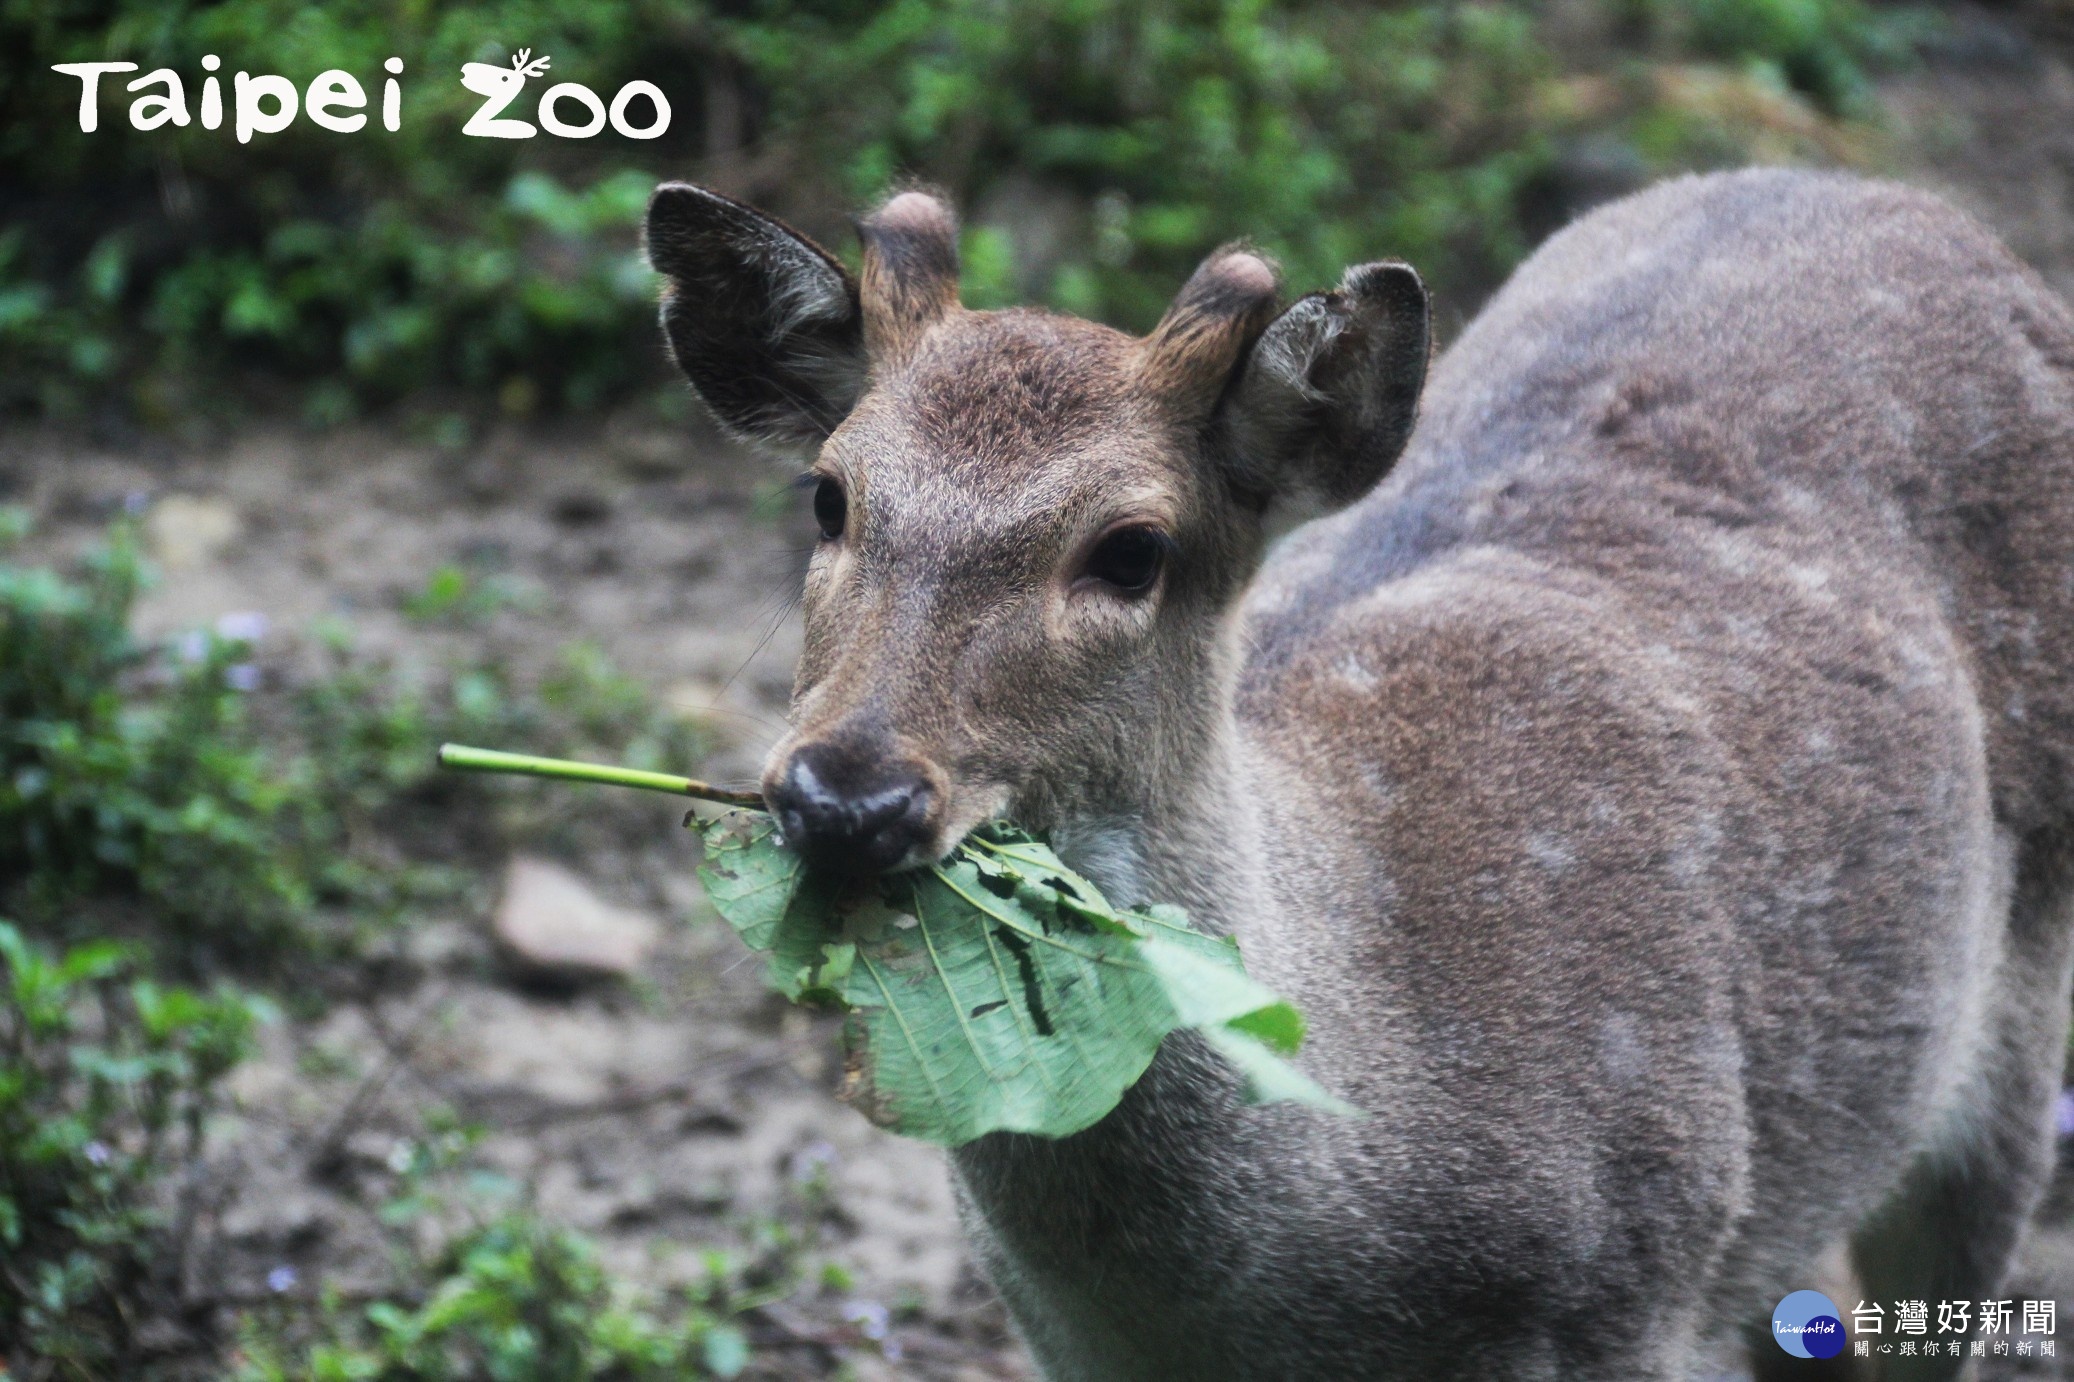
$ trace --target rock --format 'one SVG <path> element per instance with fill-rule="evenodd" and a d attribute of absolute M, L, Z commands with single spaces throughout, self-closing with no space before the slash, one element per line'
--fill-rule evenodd
<path fill-rule="evenodd" d="M 527 856 L 516 856 L 508 867 L 494 923 L 495 936 L 507 955 L 523 969 L 540 978 L 566 982 L 607 977 L 627 977 L 636 971 L 659 936 L 654 919 L 604 902 L 577 876 L 554 863 Z"/>
<path fill-rule="evenodd" d="M 174 1320 L 163 1316 L 146 1317 L 138 1326 L 133 1345 L 144 1352 L 146 1357 L 189 1353 L 200 1342 L 193 1331 Z"/>
<path fill-rule="evenodd" d="M 188 570 L 206 566 L 241 536 L 243 524 L 235 508 L 219 499 L 170 494 L 152 507 L 144 523 L 145 536 L 152 555 L 169 571 Z"/>
<path fill-rule="evenodd" d="M 418 1069 L 437 1071 L 470 1116 L 512 1127 L 547 1105 L 563 1108 L 600 1107 L 621 1096 L 641 1102 L 644 1092 L 670 1089 L 699 1063 L 681 1021 L 623 1012 L 606 1019 L 594 1004 L 561 1002 L 499 989 L 456 986 L 454 1001 L 442 1011 L 443 1034 L 426 1038 L 417 1058 Z M 655 1107 L 669 1107 L 672 1100 L 662 1097 Z"/>

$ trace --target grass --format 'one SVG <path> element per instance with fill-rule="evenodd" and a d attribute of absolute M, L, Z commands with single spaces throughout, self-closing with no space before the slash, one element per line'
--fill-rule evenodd
<path fill-rule="evenodd" d="M 229 953 L 267 955 L 318 946 L 312 910 L 346 882 L 326 857 L 332 829 L 306 778 L 278 763 L 253 737 L 236 672 L 250 651 L 241 641 L 205 633 L 179 647 L 146 648 L 129 631 L 129 614 L 144 579 L 132 534 L 118 524 L 106 544 L 72 574 L 8 562 L 0 544 L 0 877 L 8 880 L 0 906 L 35 928 L 65 936 L 105 928 L 123 902 L 149 917 L 150 944 L 189 955 L 196 970 Z M 9 513 L 0 528 L 14 542 L 26 534 L 26 519 Z"/>
<path fill-rule="evenodd" d="M 150 1362 L 149 1324 L 182 1316 L 182 1284 L 195 1202 L 192 1181 L 179 1174 L 201 1157 L 207 1118 L 222 1100 L 224 1079 L 245 1056 L 265 1003 L 230 989 L 203 991 L 151 980 L 138 950 L 102 940 L 59 951 L 30 943 L 15 927 L 0 922 L 0 1357 L 22 1381 L 143 1377 Z"/>

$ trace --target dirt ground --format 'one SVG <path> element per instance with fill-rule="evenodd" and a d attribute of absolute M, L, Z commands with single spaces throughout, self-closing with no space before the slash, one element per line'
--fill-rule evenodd
<path fill-rule="evenodd" d="M 851 1280 L 760 1313 L 783 1376 L 889 1375 L 952 1378 L 1022 1378 L 1004 1323 L 961 1249 L 940 1153 L 877 1131 L 833 1099 L 834 1031 L 771 997 L 737 939 L 703 904 L 679 807 L 659 798 L 623 849 L 569 860 L 606 899 L 664 920 L 664 940 L 632 985 L 558 994 L 529 991 L 496 962 L 482 913 L 425 918 L 404 941 L 414 978 L 313 1022 L 269 1027 L 263 1056 L 235 1077 L 239 1116 L 217 1132 L 233 1191 L 221 1211 L 234 1297 L 261 1298 L 267 1273 L 287 1265 L 308 1289 L 378 1287 L 384 1259 L 354 1179 L 386 1168 L 436 1104 L 490 1128 L 479 1160 L 533 1191 L 541 1210 L 594 1236 L 613 1267 L 663 1284 L 697 1277 L 708 1245 L 748 1251 L 778 1228 L 811 1235 L 810 1265 L 837 1265 Z M 163 578 L 138 609 L 139 633 L 162 637 L 248 611 L 267 617 L 257 656 L 271 682 L 289 682 L 312 665 L 322 615 L 349 618 L 360 654 L 410 668 L 493 657 L 524 676 L 574 640 L 589 641 L 720 737 L 708 775 L 747 782 L 782 724 L 798 630 L 787 616 L 804 525 L 782 471 L 700 434 L 621 425 L 571 436 L 511 431 L 459 456 L 376 429 L 311 435 L 288 428 L 249 432 L 224 449 L 98 445 L 70 436 L 19 433 L 0 440 L 0 468 L 41 522 L 33 555 L 56 557 L 91 544 L 115 512 L 138 512 Z M 399 612 L 435 569 L 454 562 L 493 576 L 503 602 L 479 627 L 426 627 Z"/>
<path fill-rule="evenodd" d="M 573 863 L 605 897 L 665 921 L 663 944 L 634 984 L 550 996 L 515 985 L 495 961 L 480 910 L 429 918 L 408 940 L 417 979 L 308 1023 L 270 1027 L 264 1055 L 237 1078 L 238 1115 L 218 1131 L 230 1193 L 220 1209 L 232 1293 L 260 1299 L 277 1267 L 348 1290 L 381 1268 L 377 1235 L 351 1188 L 390 1163 L 435 1102 L 490 1127 L 483 1160 L 533 1191 L 541 1208 L 597 1237 L 615 1267 L 660 1282 L 693 1278 L 706 1245 L 753 1246 L 779 1224 L 813 1236 L 812 1262 L 836 1264 L 849 1276 L 762 1312 L 763 1375 L 1005 1379 L 1031 1376 L 962 1248 L 940 1154 L 876 1131 L 833 1099 L 833 1030 L 774 1001 L 735 940 L 702 903 L 673 806 L 657 803 L 652 832 Z M 121 511 L 143 512 L 166 577 L 141 607 L 142 632 L 170 633 L 250 610 L 268 618 L 258 657 L 270 677 L 292 679 L 310 666 L 322 615 L 347 615 L 363 652 L 409 666 L 491 655 L 523 669 L 582 639 L 721 733 L 711 776 L 747 782 L 782 724 L 799 633 L 790 603 L 811 524 L 783 472 L 702 430 L 626 419 L 580 430 L 507 427 L 457 454 L 378 427 L 314 435 L 291 426 L 257 427 L 220 446 L 32 431 L 0 434 L 0 477 L 40 516 L 43 553 L 85 546 Z M 1921 71 L 1887 80 L 1882 93 L 1897 130 L 1891 170 L 1944 191 L 1988 221 L 2062 289 L 2074 295 L 2074 67 L 1999 18 L 1965 16 Z M 403 617 L 400 603 L 445 563 L 495 573 L 508 600 L 476 628 L 432 628 Z M 2074 1318 L 2074 1194 L 2063 1190 L 2013 1293 L 2060 1296 L 2062 1318 Z"/>

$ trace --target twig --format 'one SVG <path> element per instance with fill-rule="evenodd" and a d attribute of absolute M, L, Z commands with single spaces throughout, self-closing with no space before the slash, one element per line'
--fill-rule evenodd
<path fill-rule="evenodd" d="M 605 765 L 498 751 L 444 743 L 437 752 L 439 766 L 457 770 L 514 774 L 655 790 L 724 805 L 765 810 L 764 798 L 756 791 L 720 787 L 692 778 Z"/>

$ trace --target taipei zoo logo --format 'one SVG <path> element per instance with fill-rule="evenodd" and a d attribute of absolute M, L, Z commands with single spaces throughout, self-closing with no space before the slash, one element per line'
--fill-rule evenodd
<path fill-rule="evenodd" d="M 1786 1296 L 1777 1304 L 1772 1319 L 1772 1335 L 1782 1349 L 1795 1357 L 1817 1359 L 1833 1358 L 1842 1353 L 1846 1345 L 1846 1335 L 1838 1308 L 1825 1294 L 1811 1290 L 1797 1290 Z"/>
<path fill-rule="evenodd" d="M 627 82 L 608 100 L 586 85 L 566 80 L 544 87 L 532 112 L 537 123 L 506 114 L 529 82 L 548 73 L 552 59 L 521 48 L 508 66 L 472 61 L 461 66 L 460 84 L 483 102 L 459 132 L 478 138 L 527 139 L 543 132 L 563 139 L 589 139 L 607 129 L 635 141 L 658 138 L 669 129 L 672 108 L 662 90 L 644 79 Z M 197 111 L 190 111 L 187 83 L 178 71 L 166 66 L 124 81 L 139 64 L 119 61 L 56 64 L 51 70 L 78 82 L 77 128 L 88 134 L 99 129 L 104 94 L 114 104 L 129 95 L 128 123 L 141 132 L 169 124 L 186 128 L 197 115 L 202 129 L 217 130 L 226 126 L 226 98 L 218 55 L 203 56 Z M 367 128 L 369 98 L 357 75 L 338 68 L 319 73 L 304 87 L 279 74 L 229 73 L 230 127 L 239 143 L 287 130 L 300 116 L 325 129 L 348 135 Z M 379 109 L 381 128 L 394 133 L 402 123 L 401 57 L 385 60 Z M 105 94 L 101 78 L 111 78 Z"/>

